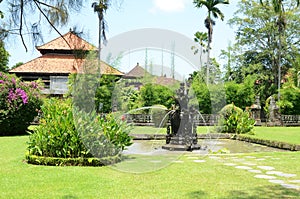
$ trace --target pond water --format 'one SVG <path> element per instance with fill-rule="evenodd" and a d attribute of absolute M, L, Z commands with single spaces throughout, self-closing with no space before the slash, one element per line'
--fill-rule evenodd
<path fill-rule="evenodd" d="M 202 140 L 200 139 L 197 143 L 201 146 L 201 150 L 195 150 L 191 153 L 207 154 L 208 153 L 245 153 L 262 152 L 266 152 L 285 151 L 280 149 L 265 146 L 246 142 L 236 140 L 222 139 L 206 139 Z M 134 144 L 122 153 L 127 154 L 131 154 L 152 155 L 156 155 L 168 153 L 183 153 L 176 151 L 169 151 L 161 148 L 165 144 L 165 140 L 134 140 Z"/>

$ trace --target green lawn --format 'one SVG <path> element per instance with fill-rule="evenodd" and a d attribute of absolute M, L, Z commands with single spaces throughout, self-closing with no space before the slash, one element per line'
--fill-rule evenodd
<path fill-rule="evenodd" d="M 290 143 L 291 144 L 300 144 L 300 127 L 255 127 L 254 129 L 255 135 L 246 135 L 249 136 L 264 139 L 272 140 Z M 141 126 L 134 126 L 131 132 L 131 133 L 138 134 L 166 134 L 166 128 L 143 127 Z M 198 134 L 203 134 L 211 132 L 214 128 L 215 127 L 203 126 L 199 126 L 197 129 Z"/>
<path fill-rule="evenodd" d="M 255 127 L 255 135 L 249 135 L 252 137 L 256 137 L 256 138 L 272 140 L 290 143 L 291 144 L 300 144 L 300 127 Z"/>
<path fill-rule="evenodd" d="M 255 160 L 256 165 L 274 166 L 278 170 L 284 172 L 298 175 L 287 180 L 300 180 L 300 167 L 295 165 L 300 161 L 300 152 L 241 154 L 235 156 L 231 155 L 203 156 L 193 156 L 206 162 L 200 163 L 193 162 L 190 152 L 177 158 L 184 163 L 173 163 L 156 171 L 138 174 L 121 171 L 117 169 L 129 163 L 124 162 L 114 167 L 52 167 L 29 165 L 24 162 L 24 156 L 26 149 L 27 136 L 19 136 L 17 137 L 0 137 L 1 154 L 0 159 L 0 198 L 94 198 L 207 198 L 218 198 L 222 199 L 243 198 L 300 198 L 300 192 L 296 190 L 284 188 L 280 185 L 273 184 L 264 179 L 258 179 L 254 178 L 254 174 L 247 171 L 224 165 L 224 162 L 229 162 L 234 158 L 246 158 L 250 155 L 254 157 L 266 159 L 263 161 Z M 137 167 L 150 166 L 156 162 L 146 164 L 146 156 L 142 157 L 130 157 L 137 162 L 131 168 Z M 211 156 L 221 158 L 218 160 L 212 159 Z"/>

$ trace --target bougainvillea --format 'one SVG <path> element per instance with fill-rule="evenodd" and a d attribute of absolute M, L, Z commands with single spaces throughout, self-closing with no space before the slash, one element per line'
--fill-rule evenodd
<path fill-rule="evenodd" d="M 19 79 L 15 76 L 0 72 L 0 135 L 12 135 L 21 134 L 25 133 L 28 127 L 33 120 L 35 116 L 37 116 L 39 110 L 42 103 L 39 86 L 38 82 L 24 82 Z"/>

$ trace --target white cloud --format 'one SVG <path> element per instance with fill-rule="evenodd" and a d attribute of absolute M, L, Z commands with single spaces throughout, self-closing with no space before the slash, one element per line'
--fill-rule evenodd
<path fill-rule="evenodd" d="M 152 12 L 154 12 L 158 10 L 166 12 L 176 12 L 183 11 L 187 2 L 187 0 L 153 0 L 154 6 L 155 7 L 150 10 Z"/>

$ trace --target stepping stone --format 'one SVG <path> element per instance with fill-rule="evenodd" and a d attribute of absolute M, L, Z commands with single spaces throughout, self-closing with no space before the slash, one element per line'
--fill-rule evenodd
<path fill-rule="evenodd" d="M 235 168 L 239 169 L 248 170 L 252 170 L 252 168 L 247 166 L 236 166 Z"/>
<path fill-rule="evenodd" d="M 177 161 L 173 161 L 173 163 L 184 163 L 184 161 L 176 160 Z"/>
<path fill-rule="evenodd" d="M 256 170 L 252 169 L 247 171 L 250 171 L 248 172 L 257 173 L 262 173 L 262 171 L 260 170 Z"/>
<path fill-rule="evenodd" d="M 267 159 L 264 158 L 260 158 L 255 160 L 259 161 L 263 161 Z"/>
<path fill-rule="evenodd" d="M 233 161 L 240 162 L 242 162 L 246 160 L 244 159 L 233 159 Z"/>
<path fill-rule="evenodd" d="M 197 163 L 201 163 L 206 162 L 205 160 L 192 160 Z"/>
<path fill-rule="evenodd" d="M 297 174 L 292 174 L 283 173 L 279 174 L 275 174 L 282 177 L 287 177 L 288 178 L 297 176 L 295 175 Z"/>
<path fill-rule="evenodd" d="M 290 180 L 290 182 L 295 183 L 300 183 L 300 180 Z"/>
<path fill-rule="evenodd" d="M 266 174 L 271 175 L 273 174 L 278 175 L 282 174 L 284 172 L 276 171 L 269 171 L 267 172 L 266 173 Z"/>
<path fill-rule="evenodd" d="M 276 179 L 276 177 L 275 176 L 263 175 L 256 175 L 253 177 L 263 179 Z"/>
<path fill-rule="evenodd" d="M 234 163 L 224 163 L 224 165 L 229 166 L 236 166 L 236 164 Z"/>
<path fill-rule="evenodd" d="M 300 189 L 300 186 L 291 184 L 281 184 L 281 186 L 282 186 L 289 189 Z"/>
<path fill-rule="evenodd" d="M 245 156 L 245 158 L 251 159 L 255 159 L 257 157 L 253 156 Z"/>
<path fill-rule="evenodd" d="M 270 158 L 273 160 L 280 160 L 280 158 Z"/>
<path fill-rule="evenodd" d="M 278 180 L 274 179 L 276 180 L 271 179 L 271 180 L 268 181 L 275 184 L 284 184 L 284 181 L 282 180 Z"/>
<path fill-rule="evenodd" d="M 259 168 L 265 170 L 270 170 L 268 171 L 273 170 L 276 168 L 269 166 L 256 166 Z"/>
<path fill-rule="evenodd" d="M 153 163 L 161 163 L 163 161 L 159 160 L 153 160 L 149 162 Z"/>
<path fill-rule="evenodd" d="M 256 166 L 256 164 L 254 163 L 244 162 L 243 164 L 250 166 Z"/>

